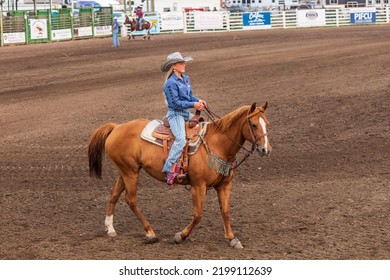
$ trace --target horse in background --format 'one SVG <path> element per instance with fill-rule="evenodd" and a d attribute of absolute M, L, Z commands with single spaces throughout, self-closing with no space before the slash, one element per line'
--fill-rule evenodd
<path fill-rule="evenodd" d="M 216 190 L 224 227 L 225 237 L 233 248 L 243 248 L 242 244 L 234 235 L 231 227 L 229 209 L 232 180 L 236 172 L 236 168 L 251 154 L 257 151 L 261 157 L 268 156 L 271 150 L 268 135 L 268 127 L 269 123 L 265 115 L 267 103 L 259 107 L 254 103 L 250 106 L 243 106 L 224 116 L 207 124 L 207 130 L 202 138 L 202 143 L 196 153 L 190 156 L 188 168 L 188 184 L 190 185 L 193 203 L 193 217 L 191 223 L 174 235 L 174 243 L 182 243 L 189 235 L 202 218 L 203 214 L 203 206 L 208 188 L 212 188 Z M 144 140 L 140 136 L 144 128 L 150 121 L 143 119 L 136 119 L 120 125 L 113 123 L 108 123 L 96 129 L 90 137 L 88 149 L 89 167 L 90 175 L 101 179 L 103 155 L 104 151 L 110 158 L 119 173 L 117 180 L 112 190 L 107 209 L 105 223 L 108 235 L 113 238 L 117 235 L 113 225 L 114 208 L 120 196 L 125 190 L 125 201 L 141 223 L 146 234 L 146 243 L 154 243 L 158 240 L 151 226 L 139 208 L 137 201 L 137 195 L 139 174 L 141 167 L 152 177 L 162 182 L 166 182 L 165 175 L 162 171 L 164 160 L 163 148 Z M 238 162 L 236 157 L 241 148 L 248 152 L 242 161 Z M 246 140 L 252 144 L 251 151 L 243 146 Z M 162 201 L 154 201 L 161 206 Z"/>
<path fill-rule="evenodd" d="M 133 32 L 140 31 L 146 31 L 146 33 L 143 37 L 144 41 L 147 37 L 148 40 L 150 40 L 150 31 L 153 26 L 153 24 L 149 21 L 144 19 L 141 25 L 141 28 L 139 28 L 139 24 L 138 20 L 133 18 L 126 15 L 124 24 L 128 27 L 128 30 L 130 30 L 130 34 L 128 36 L 128 40 L 133 39 L 135 39 Z"/>

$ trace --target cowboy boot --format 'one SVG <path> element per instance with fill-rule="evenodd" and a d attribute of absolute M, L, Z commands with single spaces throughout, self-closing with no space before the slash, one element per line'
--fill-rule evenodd
<path fill-rule="evenodd" d="M 179 175 L 180 167 L 178 164 L 179 163 L 174 163 L 172 167 L 171 168 L 169 175 L 167 177 L 167 184 L 170 185 L 174 184 L 175 178 Z"/>

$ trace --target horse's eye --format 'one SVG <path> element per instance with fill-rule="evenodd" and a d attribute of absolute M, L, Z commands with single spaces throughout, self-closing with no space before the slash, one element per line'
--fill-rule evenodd
<path fill-rule="evenodd" d="M 257 129 L 257 126 L 255 124 L 251 124 L 251 127 L 255 129 Z"/>

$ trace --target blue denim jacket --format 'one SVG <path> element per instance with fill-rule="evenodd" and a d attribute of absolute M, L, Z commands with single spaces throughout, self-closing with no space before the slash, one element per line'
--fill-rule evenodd
<path fill-rule="evenodd" d="M 179 79 L 174 73 L 168 79 L 164 86 L 164 91 L 169 109 L 179 112 L 182 111 L 187 111 L 187 109 L 194 108 L 194 102 L 198 102 L 199 100 L 198 98 L 192 95 L 192 88 L 190 80 L 188 76 L 182 73 L 183 80 Z"/>

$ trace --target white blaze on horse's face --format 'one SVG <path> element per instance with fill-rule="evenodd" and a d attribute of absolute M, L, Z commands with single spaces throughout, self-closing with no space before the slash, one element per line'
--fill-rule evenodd
<path fill-rule="evenodd" d="M 264 148 L 268 149 L 268 143 L 267 128 L 266 123 L 262 117 L 260 117 L 259 120 L 259 122 L 262 128 L 264 136 Z"/>
<path fill-rule="evenodd" d="M 262 133 L 261 141 L 260 148 L 258 148 L 258 153 L 259 151 L 260 156 L 268 156 L 271 150 L 271 146 L 270 146 L 268 137 L 267 132 L 268 134 L 267 127 L 267 123 L 268 123 L 261 115 L 259 118 L 259 123 L 261 127 L 263 132 Z"/>

